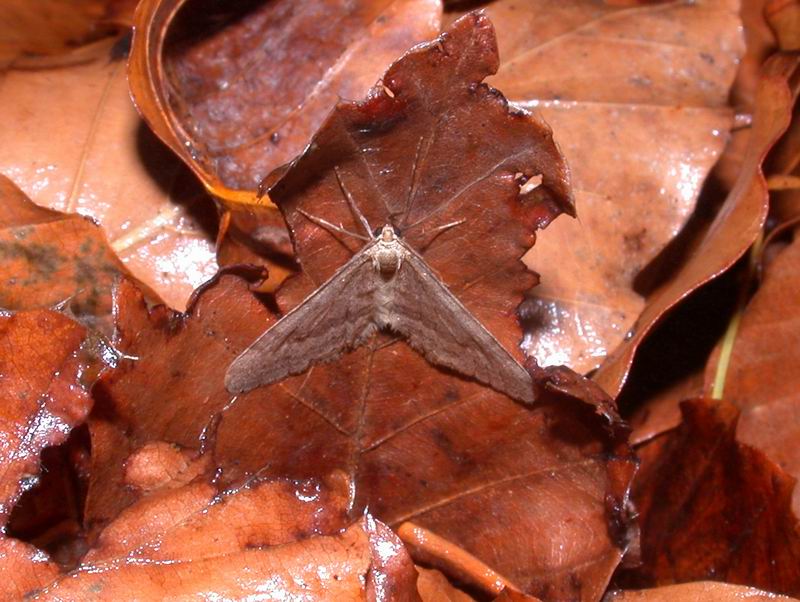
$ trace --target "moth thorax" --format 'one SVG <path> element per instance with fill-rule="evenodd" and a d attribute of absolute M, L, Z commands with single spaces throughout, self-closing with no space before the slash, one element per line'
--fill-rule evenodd
<path fill-rule="evenodd" d="M 385 276 L 390 276 L 397 272 L 400 267 L 402 259 L 402 250 L 400 245 L 398 244 L 396 231 L 391 225 L 387 224 L 381 228 L 378 238 L 376 246 L 372 254 L 375 267 Z"/>
<path fill-rule="evenodd" d="M 379 246 L 373 256 L 375 265 L 382 274 L 387 275 L 392 275 L 399 269 L 402 258 L 399 250 L 395 244 L 384 246 Z"/>

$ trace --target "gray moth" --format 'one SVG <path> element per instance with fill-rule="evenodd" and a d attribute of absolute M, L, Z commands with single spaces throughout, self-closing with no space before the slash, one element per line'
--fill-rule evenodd
<path fill-rule="evenodd" d="M 367 237 L 354 234 L 323 220 L 304 213 L 306 217 L 324 227 L 368 240 L 365 246 L 301 303 L 266 331 L 231 363 L 225 377 L 226 388 L 232 393 L 241 393 L 303 372 L 315 363 L 331 361 L 363 344 L 379 330 L 398 334 L 430 363 L 480 381 L 516 400 L 531 403 L 534 399 L 531 377 L 525 369 L 447 288 L 416 251 L 406 244 L 391 225 L 385 225 L 375 235 L 359 211 L 358 216 L 367 233 Z M 349 197 L 351 209 L 358 211 Z M 441 227 L 448 228 L 462 222 Z"/>

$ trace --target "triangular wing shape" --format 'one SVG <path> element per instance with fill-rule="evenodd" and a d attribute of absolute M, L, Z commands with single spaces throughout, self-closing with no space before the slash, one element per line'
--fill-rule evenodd
<path fill-rule="evenodd" d="M 332 360 L 363 343 L 377 328 L 374 319 L 374 295 L 377 283 L 372 260 L 366 253 L 374 243 L 370 243 L 355 255 L 328 280 L 262 335 L 232 362 L 226 374 L 225 385 L 230 393 L 241 393 L 303 372 L 314 363 Z"/>
<path fill-rule="evenodd" d="M 383 312 L 380 326 L 387 326 L 408 340 L 409 344 L 430 362 L 474 378 L 520 401 L 532 403 L 534 399 L 532 380 L 528 372 L 497 340 L 446 287 L 416 252 L 400 240 L 406 252 L 401 267 L 393 279 L 392 305 L 390 312 Z"/>

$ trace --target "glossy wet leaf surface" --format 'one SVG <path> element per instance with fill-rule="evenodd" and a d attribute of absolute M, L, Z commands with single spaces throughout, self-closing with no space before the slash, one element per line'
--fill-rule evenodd
<path fill-rule="evenodd" d="M 211 444 L 225 482 L 235 483 L 252 475 L 342 479 L 351 492 L 350 513 L 366 508 L 392 527 L 410 520 L 459 546 L 503 576 L 519 590 L 595 599 L 619 559 L 621 543 L 609 531 L 609 521 L 620 512 L 631 469 L 614 417 L 595 416 L 594 408 L 604 396 L 585 380 L 554 384 L 543 392 L 541 406 L 529 409 L 478 383 L 433 367 L 401 341 L 383 333 L 331 364 L 312 366 L 306 373 L 234 398 L 224 390 L 223 379 L 229 361 L 277 318 L 250 293 L 246 282 L 230 273 L 203 290 L 185 318 L 158 307 L 148 313 L 132 286 L 120 288 L 118 347 L 139 360 L 124 363 L 98 385 L 103 406 L 91 428 L 98 467 L 90 491 L 89 520 L 100 526 L 137 497 L 120 487 L 122 462 L 130 450 L 153 440 L 172 440 L 189 449 Z M 404 219 L 449 221 L 464 215 L 468 222 L 441 235 L 421 253 L 459 295 L 467 262 L 446 261 L 487 228 L 514 227 L 522 241 L 530 240 L 534 228 L 550 221 L 561 203 L 568 210 L 564 175 L 545 129 L 527 116 L 510 114 L 499 96 L 474 84 L 493 62 L 492 30 L 481 16 L 460 21 L 445 38 L 403 59 L 384 78 L 394 97 L 379 88 L 368 103 L 342 105 L 319 134 L 313 151 L 303 157 L 271 192 L 288 219 L 305 274 L 280 292 L 281 303 L 288 306 L 308 282 L 323 279 L 350 256 L 347 245 L 362 242 L 339 241 L 299 211 L 352 228 L 358 224 L 339 188 L 336 171 L 370 223 Z M 439 109 L 447 120 L 470 114 L 481 118 L 505 146 L 462 135 L 460 148 L 470 149 L 479 177 L 464 174 L 464 181 L 418 205 L 409 204 L 414 188 L 396 205 L 395 214 L 375 196 L 368 175 L 379 173 L 382 155 L 393 157 L 401 131 L 388 129 L 393 119 L 426 130 Z M 462 94 L 443 97 L 416 89 L 416 75 L 452 62 L 462 67 L 451 75 Z M 440 186 L 441 178 L 422 161 L 415 171 L 411 157 L 407 171 L 385 171 L 386 183 L 405 187 L 416 170 L 413 187 Z M 374 155 L 367 164 L 344 153 L 352 142 L 347 129 L 360 124 L 363 136 L 370 136 L 369 123 L 375 123 Z M 519 258 L 525 244 L 507 242 L 480 260 L 524 275 Z M 530 199 L 520 199 L 518 170 L 542 172 L 543 185 Z M 438 152 L 453 152 L 459 142 L 443 134 L 421 149 L 435 167 Z M 486 325 L 502 339 L 513 341 L 514 314 L 498 315 Z M 542 141 L 538 149 L 516 143 L 510 124 L 535 132 Z M 570 542 L 580 530 L 583 543 L 551 553 L 552 523 L 563 525 L 557 539 Z M 509 541 L 495 516 L 509 516 L 527 537 Z M 479 315 L 484 306 L 472 301 L 470 288 L 463 301 Z M 329 164 L 329 171 L 310 171 L 309 163 Z M 164 398 L 171 399 L 168 412 L 154 412 Z M 141 395 L 142 378 L 150 379 L 151 392 Z M 538 163 L 540 156 L 557 159 L 555 164 Z M 464 530 L 463 516 L 472 516 L 470 529 Z M 407 227 L 409 245 L 420 244 Z M 480 281 L 473 288 L 487 291 L 490 284 Z M 305 178 L 312 172 L 325 176 L 309 182 Z M 169 370 L 158 369 L 169 356 Z"/>
<path fill-rule="evenodd" d="M 39 455 L 44 447 L 64 442 L 71 429 L 85 419 L 93 403 L 81 380 L 83 366 L 79 356 L 87 332 L 84 327 L 62 314 L 48 310 L 33 310 L 0 316 L 0 393 L 4 401 L 0 415 L 0 516 L 5 527 L 13 507 L 24 491 L 38 483 Z M 39 549 L 4 535 L 0 539 L 0 557 L 9 576 L 0 586 L 3 598 L 18 599 L 30 588 L 54 576 L 58 570 Z"/>
<path fill-rule="evenodd" d="M 0 280 L 3 284 L 0 294 L 0 307 L 6 310 L 17 310 L 63 306 L 68 307 L 70 312 L 85 323 L 110 336 L 113 329 L 111 318 L 112 289 L 117 279 L 130 274 L 111 248 L 103 230 L 89 219 L 76 214 L 64 214 L 35 205 L 8 179 L 0 176 L 0 197 L 4 210 L 0 220 Z M 151 299 L 158 299 L 151 293 Z"/>
<path fill-rule="evenodd" d="M 107 41 L 91 59 L 74 65 L 44 67 L 30 71 L 10 70 L 3 74 L 0 95 L 5 117 L 0 124 L 0 172 L 12 180 L 37 205 L 66 213 L 79 213 L 95 219 L 104 229 L 111 246 L 128 269 L 173 307 L 183 308 L 193 288 L 212 276 L 216 268 L 213 245 L 215 210 L 187 170 L 151 134 L 136 113 L 129 96 L 125 68 L 125 39 Z"/>
<path fill-rule="evenodd" d="M 613 394 L 621 388 L 638 345 L 663 314 L 691 292 L 729 267 L 741 257 L 758 236 L 767 216 L 768 198 L 761 165 L 766 155 L 789 125 L 794 98 L 790 83 L 797 66 L 797 58 L 791 55 L 775 55 L 764 65 L 757 93 L 753 126 L 744 160 L 734 187 L 713 220 L 693 241 L 690 255 L 673 276 L 653 291 L 632 335 L 619 345 L 594 377 L 598 383 Z"/>
<path fill-rule="evenodd" d="M 736 3 L 719 1 L 635 3 L 566 2 L 501 0 L 487 5 L 487 14 L 497 26 L 501 63 L 497 74 L 488 80 L 516 104 L 538 112 L 550 125 L 571 169 L 579 220 L 558 220 L 526 257 L 526 263 L 542 275 L 542 281 L 523 308 L 526 319 L 525 350 L 543 365 L 565 364 L 582 373 L 595 368 L 622 342 L 646 304 L 634 281 L 639 273 L 683 227 L 693 210 L 704 178 L 722 151 L 733 119 L 726 100 L 742 48 Z"/>

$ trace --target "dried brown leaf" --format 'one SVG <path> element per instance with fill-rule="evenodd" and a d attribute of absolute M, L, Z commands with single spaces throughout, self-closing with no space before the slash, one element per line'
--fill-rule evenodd
<path fill-rule="evenodd" d="M 800 242 L 796 241 L 780 253 L 768 267 L 761 286 L 743 313 L 724 378 L 724 397 L 741 410 L 736 436 L 741 442 L 759 449 L 795 479 L 800 477 L 800 401 L 800 383 L 797 368 L 800 357 L 800 278 Z M 706 390 L 710 392 L 719 370 L 720 349 L 718 348 L 709 360 L 706 373 Z M 793 506 L 795 514 L 800 516 L 800 492 L 795 491 Z"/>
<path fill-rule="evenodd" d="M 686 261 L 670 279 L 649 295 L 646 307 L 639 317 L 631 335 L 607 359 L 593 378 L 605 389 L 615 395 L 624 382 L 637 347 L 663 315 L 689 294 L 731 266 L 747 249 L 760 233 L 767 213 L 767 192 L 761 165 L 767 153 L 786 129 L 790 121 L 794 97 L 788 83 L 798 65 L 798 56 L 776 55 L 770 59 L 764 67 L 757 95 L 753 127 L 746 158 L 739 173 L 738 180 L 714 220 L 696 241 Z"/>
<path fill-rule="evenodd" d="M 91 408 L 91 400 L 81 383 L 82 366 L 79 356 L 86 333 L 85 328 L 62 314 L 46 310 L 35 310 L 0 315 L 0 387 L 4 401 L 0 418 L 0 521 L 5 525 L 12 508 L 26 489 L 35 485 L 38 479 L 40 454 L 44 447 L 62 443 L 75 425 L 83 421 Z M 53 577 L 59 569 L 40 550 L 4 535 L 0 539 L 0 557 L 3 573 L 8 576 L 0 585 L 0 598 L 19 599 L 22 593 Z"/>
<path fill-rule="evenodd" d="M 572 382 L 553 377 L 538 407 L 526 408 L 476 382 L 433 367 L 401 341 L 383 334 L 331 364 L 316 366 L 303 375 L 232 398 L 223 387 L 223 376 L 231 360 L 276 318 L 251 295 L 244 280 L 224 274 L 198 294 L 185 317 L 158 307 L 148 311 L 130 285 L 119 291 L 117 347 L 138 360 L 125 360 L 96 387 L 99 407 L 92 429 L 95 464 L 87 519 L 101 525 L 138 498 L 138 493 L 122 488 L 124 459 L 129 452 L 153 441 L 167 441 L 188 449 L 207 448 L 222 469 L 222 482 L 233 484 L 256 474 L 272 477 L 340 479 L 350 493 L 349 510 L 358 515 L 365 507 L 390 526 L 410 520 L 467 551 L 519 590 L 589 600 L 599 598 L 626 545 L 624 510 L 632 468 L 613 416 L 594 417 L 595 407 L 614 407 L 596 388 L 578 377 Z M 393 93 L 378 87 L 365 103 L 342 103 L 318 134 L 312 148 L 272 190 L 290 224 L 298 255 L 307 273 L 280 296 L 286 308 L 350 257 L 349 240 L 339 241 L 297 213 L 299 207 L 351 228 L 355 222 L 333 174 L 335 165 L 368 219 L 377 224 L 395 219 L 399 226 L 432 217 L 436 225 L 464 217 L 468 221 L 430 240 L 406 227 L 405 235 L 470 310 L 512 351 L 519 336 L 513 309 L 532 279 L 519 261 L 536 228 L 547 224 L 561 210 L 571 210 L 564 168 L 546 127 L 525 114 L 509 113 L 500 95 L 477 82 L 496 64 L 492 30 L 484 16 L 473 15 L 456 24 L 443 38 L 406 56 L 389 71 L 383 82 Z M 519 173 L 543 176 L 543 184 L 520 200 Z M 458 154 L 469 168 L 452 177 L 446 161 Z M 507 538 L 509 522 L 524 536 Z"/>
<path fill-rule="evenodd" d="M 143 600 L 158 600 L 169 597 L 202 595 L 238 599 L 258 595 L 278 599 L 294 598 L 380 601 L 417 599 L 415 569 L 397 536 L 368 515 L 344 531 L 345 493 L 330 490 L 313 481 L 253 481 L 241 488 L 220 492 L 201 476 L 187 484 L 170 483 L 162 488 L 150 492 L 126 510 L 105 529 L 78 569 L 27 595 L 34 600 L 80 599 L 89 595 L 122 600 L 133 590 Z M 182 461 L 182 450 L 161 446 L 164 466 Z M 153 449 L 137 452 L 130 459 L 133 463 L 152 457 Z"/>
<path fill-rule="evenodd" d="M 0 6 L 0 69 L 9 65 L 34 67 L 42 64 L 35 62 L 37 58 L 74 54 L 73 60 L 79 60 L 85 56 L 88 45 L 114 33 L 118 24 L 125 21 L 125 15 L 132 12 L 132 0 L 5 0 Z"/>
<path fill-rule="evenodd" d="M 705 581 L 666 586 L 652 589 L 611 592 L 605 599 L 609 602 L 694 602 L 700 600 L 707 602 L 738 602 L 744 600 L 755 602 L 795 602 L 794 598 L 782 596 L 754 588 L 710 581 Z"/>
<path fill-rule="evenodd" d="M 0 175 L 0 197 L 4 210 L 0 218 L 0 278 L 4 284 L 0 294 L 0 307 L 11 310 L 46 308 L 65 303 L 78 319 L 110 336 L 113 326 L 111 322 L 111 290 L 116 280 L 130 274 L 111 248 L 103 230 L 90 219 L 77 214 L 66 214 L 37 206 L 8 179 Z M 150 298 L 158 300 L 151 292 Z"/>
<path fill-rule="evenodd" d="M 537 111 L 550 123 L 572 171 L 579 220 L 559 220 L 526 256 L 525 263 L 542 274 L 542 280 L 523 309 L 526 325 L 525 351 L 544 365 L 565 364 L 582 373 L 596 368 L 623 340 L 646 305 L 635 278 L 683 227 L 694 209 L 701 183 L 723 149 L 733 117 L 726 100 L 743 49 L 736 1 L 599 3 L 590 0 L 569 2 L 498 0 L 485 8 L 497 27 L 501 63 L 497 74 L 488 80 L 516 104 Z M 615 393 L 614 383 L 602 383 Z"/>

